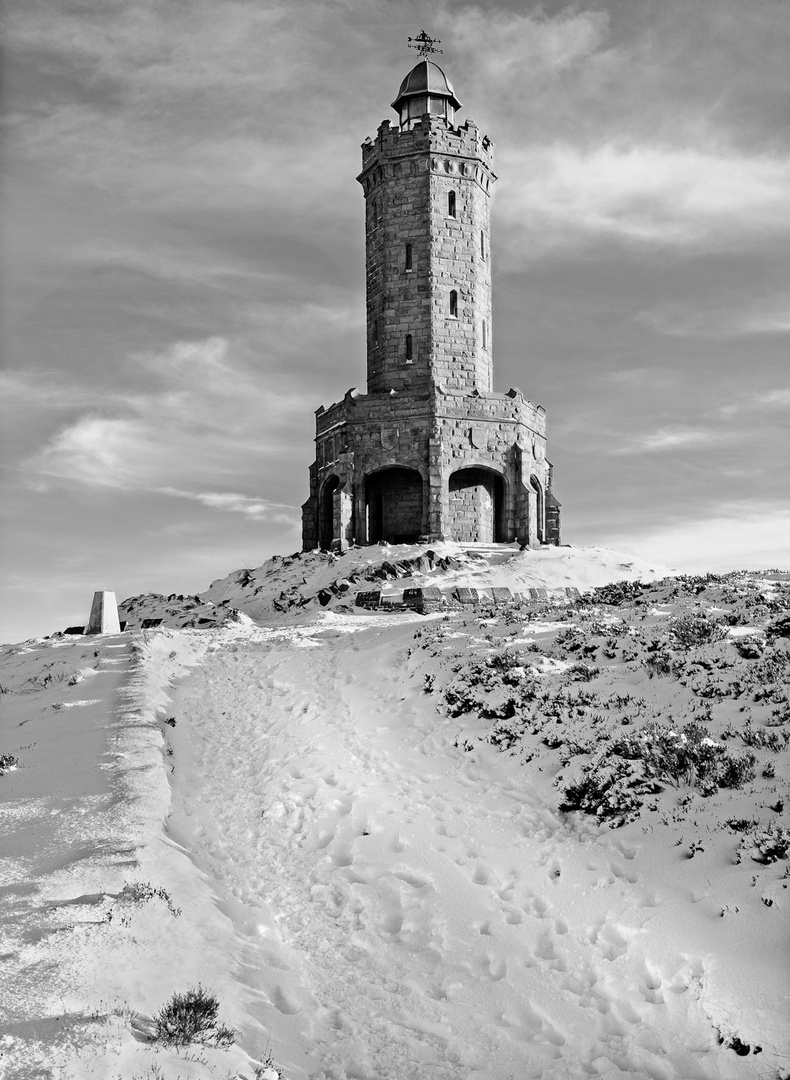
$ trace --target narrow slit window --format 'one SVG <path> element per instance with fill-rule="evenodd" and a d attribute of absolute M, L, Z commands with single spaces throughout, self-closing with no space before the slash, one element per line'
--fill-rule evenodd
<path fill-rule="evenodd" d="M 487 323 L 485 319 L 482 322 L 482 344 L 483 348 L 487 348 Z"/>
<path fill-rule="evenodd" d="M 406 362 L 413 362 L 413 338 L 411 334 L 407 334 L 405 337 L 405 356 Z"/>
<path fill-rule="evenodd" d="M 456 195 L 455 191 L 450 191 L 448 194 L 448 216 L 454 218 L 456 217 Z"/>
<path fill-rule="evenodd" d="M 458 313 L 458 295 L 456 290 L 451 290 L 449 296 L 449 313 L 451 317 L 457 317 Z"/>
<path fill-rule="evenodd" d="M 413 269 L 413 250 L 411 244 L 406 244 L 405 249 L 405 268 L 408 272 Z"/>
<path fill-rule="evenodd" d="M 485 231 L 481 230 L 480 235 L 480 255 L 482 260 L 485 260 L 485 239 L 484 232 Z"/>
<path fill-rule="evenodd" d="M 374 344 L 378 344 L 379 338 L 379 328 L 378 321 L 376 318 L 373 323 L 373 340 Z"/>

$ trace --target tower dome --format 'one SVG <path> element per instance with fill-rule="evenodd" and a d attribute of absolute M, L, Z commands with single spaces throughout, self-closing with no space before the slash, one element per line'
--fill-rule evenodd
<path fill-rule="evenodd" d="M 423 59 L 404 78 L 392 107 L 399 113 L 401 129 L 408 130 L 426 113 L 444 117 L 451 126 L 454 122 L 455 110 L 462 107 L 455 95 L 451 84 L 441 68 L 433 62 Z"/>

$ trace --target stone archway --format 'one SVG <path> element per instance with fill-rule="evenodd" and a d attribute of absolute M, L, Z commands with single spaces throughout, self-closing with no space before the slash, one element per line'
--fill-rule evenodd
<path fill-rule="evenodd" d="M 320 491 L 318 515 L 318 538 L 319 548 L 331 550 L 335 537 L 335 495 L 340 485 L 339 476 L 331 475 L 325 481 Z"/>
<path fill-rule="evenodd" d="M 414 543 L 425 531 L 423 524 L 423 478 L 417 470 L 398 466 L 390 466 L 365 477 L 364 494 L 367 539 L 369 544 L 384 541 L 392 543 Z"/>
<path fill-rule="evenodd" d="M 496 472 L 481 466 L 468 466 L 455 471 L 449 478 L 449 497 L 447 527 L 447 537 L 460 542 L 502 542 L 504 531 L 503 520 L 505 501 L 504 479 Z"/>

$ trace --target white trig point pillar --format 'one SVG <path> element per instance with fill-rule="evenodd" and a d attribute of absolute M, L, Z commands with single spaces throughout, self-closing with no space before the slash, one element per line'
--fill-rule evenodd
<path fill-rule="evenodd" d="M 96 591 L 92 603 L 89 621 L 84 634 L 105 634 L 120 633 L 120 625 L 117 606 L 116 596 L 114 592 L 106 591 Z"/>

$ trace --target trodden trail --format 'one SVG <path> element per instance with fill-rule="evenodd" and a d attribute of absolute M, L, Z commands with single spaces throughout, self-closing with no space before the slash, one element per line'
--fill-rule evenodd
<path fill-rule="evenodd" d="M 289 1080 L 522 1080 L 527 1077 L 583 1078 L 588 1076 L 704 1080 L 747 1076 L 742 1060 L 717 1049 L 701 990 L 710 958 L 683 949 L 659 914 L 673 887 L 638 866 L 637 851 L 608 830 L 562 820 L 546 779 L 531 786 L 530 775 L 518 762 L 485 745 L 467 753 L 458 743 L 461 724 L 440 714 L 407 667 L 416 620 L 332 616 L 306 627 L 256 632 L 248 638 L 217 643 L 177 691 L 172 810 L 167 828 L 209 879 L 220 907 L 234 922 L 237 947 L 234 963 L 246 1003 L 245 1043 L 272 1047 Z"/>

